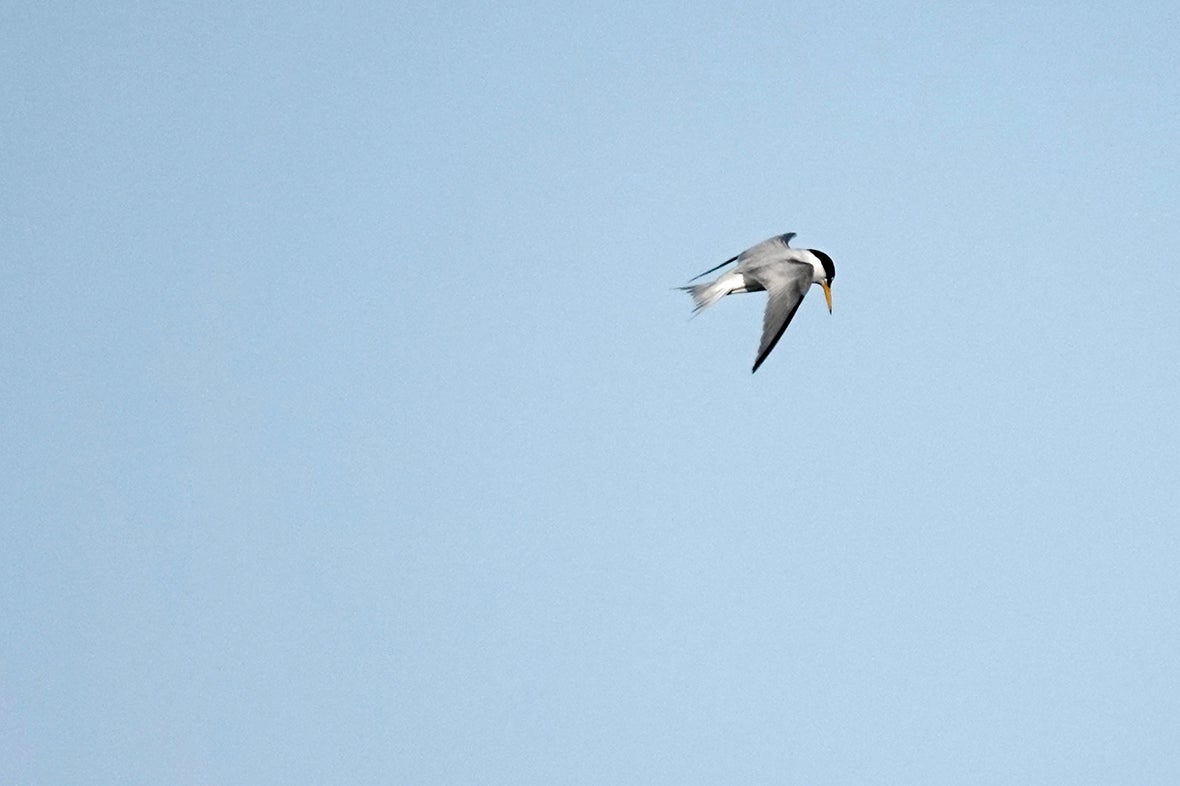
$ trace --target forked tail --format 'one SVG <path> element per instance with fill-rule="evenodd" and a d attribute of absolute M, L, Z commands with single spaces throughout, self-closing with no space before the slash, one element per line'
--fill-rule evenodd
<path fill-rule="evenodd" d="M 695 305 L 693 310 L 694 314 L 715 303 L 730 292 L 729 287 L 718 281 L 708 283 L 681 287 L 679 289 L 690 293 Z"/>

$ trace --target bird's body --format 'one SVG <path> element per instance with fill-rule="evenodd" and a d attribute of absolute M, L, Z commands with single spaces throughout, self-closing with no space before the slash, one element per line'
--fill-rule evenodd
<path fill-rule="evenodd" d="M 813 249 L 796 249 L 788 246 L 795 233 L 787 233 L 762 242 L 697 277 L 706 275 L 736 261 L 736 267 L 723 273 L 711 282 L 682 288 L 691 293 L 695 303 L 694 313 L 711 305 L 727 295 L 767 290 L 768 298 L 759 350 L 752 370 L 756 371 L 773 349 L 791 321 L 811 285 L 818 284 L 823 287 L 829 311 L 831 310 L 830 285 L 835 276 L 834 265 L 827 253 Z"/>

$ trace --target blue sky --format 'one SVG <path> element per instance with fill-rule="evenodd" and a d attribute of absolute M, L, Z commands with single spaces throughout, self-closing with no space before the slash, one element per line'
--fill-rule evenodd
<path fill-rule="evenodd" d="M 7 783 L 1175 783 L 1180 777 L 1179 427 L 1180 61 L 1173 4 L 975 4 L 527 5 L 55 4 L 13 4 L 0 11 L 0 492 L 0 779 Z M 731 297 L 695 320 L 677 285 L 755 242 L 788 230 L 836 260 L 833 315 L 815 289 L 770 359 L 751 377 L 764 297 Z"/>

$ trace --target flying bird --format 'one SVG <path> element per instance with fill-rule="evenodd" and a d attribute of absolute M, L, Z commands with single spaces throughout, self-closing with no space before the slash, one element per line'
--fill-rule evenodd
<path fill-rule="evenodd" d="M 715 303 L 724 296 L 765 290 L 769 295 L 764 315 L 762 337 L 752 372 L 756 372 L 776 345 L 794 316 L 811 284 L 819 284 L 823 289 L 829 313 L 832 309 L 830 287 L 835 277 L 834 261 L 824 252 L 814 249 L 798 249 L 789 247 L 789 243 L 796 233 L 786 233 L 761 242 L 690 280 L 694 281 L 735 262 L 736 266 L 711 282 L 679 288 L 690 293 L 695 303 L 694 314 Z"/>

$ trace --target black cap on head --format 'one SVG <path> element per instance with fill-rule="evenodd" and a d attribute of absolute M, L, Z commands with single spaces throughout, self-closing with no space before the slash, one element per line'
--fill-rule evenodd
<path fill-rule="evenodd" d="M 814 249 L 807 249 L 819 259 L 824 269 L 827 278 L 829 282 L 833 281 L 835 277 L 835 270 L 833 261 L 825 252 Z"/>

